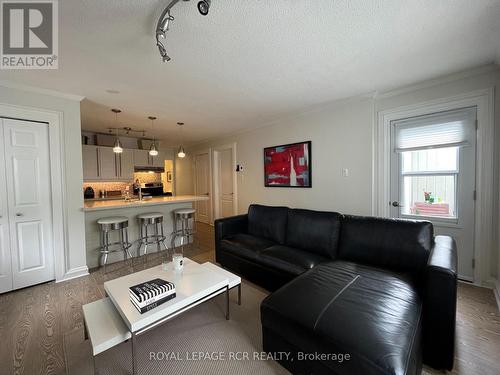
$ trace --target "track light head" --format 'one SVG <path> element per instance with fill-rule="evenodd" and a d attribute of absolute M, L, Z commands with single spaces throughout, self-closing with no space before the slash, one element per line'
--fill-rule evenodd
<path fill-rule="evenodd" d="M 199 11 L 201 15 L 205 16 L 208 15 L 210 7 L 211 1 L 212 0 L 202 0 L 198 2 L 197 6 Z"/>
<path fill-rule="evenodd" d="M 171 60 L 171 59 L 168 55 L 165 48 L 161 42 L 160 42 L 157 37 L 157 46 L 158 48 L 163 61 L 163 62 L 167 62 Z"/>

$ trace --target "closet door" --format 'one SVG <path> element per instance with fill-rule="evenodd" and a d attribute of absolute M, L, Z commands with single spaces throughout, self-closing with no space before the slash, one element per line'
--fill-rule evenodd
<path fill-rule="evenodd" d="M 9 222 L 8 218 L 9 216 L 7 203 L 8 201 L 6 183 L 5 158 L 4 147 L 3 124 L 3 119 L 0 118 L 0 293 L 6 292 L 13 289 L 10 246 L 9 229 Z"/>
<path fill-rule="evenodd" d="M 49 147 L 49 133 L 48 124 L 17 120 L 3 119 L 3 134 L 8 203 L 10 240 L 13 283 L 15 289 L 52 280 L 55 278 L 54 271 L 52 208 L 51 179 Z"/>

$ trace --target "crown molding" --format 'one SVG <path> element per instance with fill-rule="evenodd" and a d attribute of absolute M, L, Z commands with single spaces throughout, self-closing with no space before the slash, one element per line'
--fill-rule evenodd
<path fill-rule="evenodd" d="M 426 80 L 405 86 L 380 92 L 377 92 L 376 99 L 388 98 L 419 90 L 460 80 L 480 75 L 496 72 L 500 72 L 500 66 L 497 61 L 489 64 L 465 70 L 449 74 L 435 78 Z"/>
<path fill-rule="evenodd" d="M 41 88 L 23 84 L 6 80 L 0 80 L 0 86 L 7 88 L 20 90 L 33 93 L 46 95 L 80 102 L 86 97 L 78 95 L 68 93 L 64 93 L 59 91 L 48 89 Z"/>

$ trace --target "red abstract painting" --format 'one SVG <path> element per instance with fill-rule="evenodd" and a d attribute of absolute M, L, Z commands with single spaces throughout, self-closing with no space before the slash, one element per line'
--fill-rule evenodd
<path fill-rule="evenodd" d="M 264 149 L 264 161 L 265 187 L 311 187 L 311 141 L 271 147 Z"/>

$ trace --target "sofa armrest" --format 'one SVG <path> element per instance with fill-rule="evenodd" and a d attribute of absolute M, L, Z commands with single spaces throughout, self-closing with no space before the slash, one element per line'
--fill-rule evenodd
<path fill-rule="evenodd" d="M 457 251 L 455 242 L 450 236 L 436 236 L 434 245 L 431 251 L 424 275 L 423 304 L 423 354 L 425 363 L 435 368 L 451 370 L 453 366 L 457 295 Z"/>
<path fill-rule="evenodd" d="M 218 255 L 220 248 L 220 243 L 224 237 L 240 233 L 247 233 L 248 229 L 248 214 L 241 215 L 215 220 L 214 224 L 215 230 L 215 239 L 216 261 L 218 261 Z"/>

